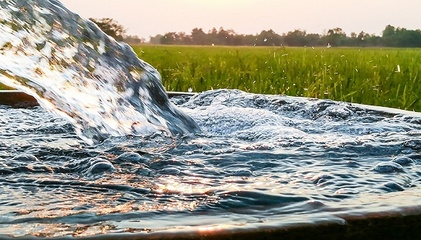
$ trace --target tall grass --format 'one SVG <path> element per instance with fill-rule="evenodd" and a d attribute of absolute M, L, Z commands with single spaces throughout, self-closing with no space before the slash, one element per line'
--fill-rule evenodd
<path fill-rule="evenodd" d="M 241 89 L 250 92 L 268 94 L 283 94 L 293 96 L 299 96 L 320 98 L 398 108 L 409 110 L 421 111 L 421 49 L 386 49 L 328 48 L 296 48 L 274 47 L 233 47 L 159 46 L 144 45 L 132 47 L 139 57 L 153 65 L 161 73 L 164 85 L 168 91 L 187 91 L 191 89 L 198 92 L 212 89 L 223 88 Z"/>
<path fill-rule="evenodd" d="M 162 46 L 142 45 L 132 47 L 139 57 L 156 67 L 161 74 L 165 88 L 169 91 L 187 91 L 191 89 L 197 92 L 213 89 L 224 88 L 239 89 L 254 93 L 275 94 L 321 98 L 397 108 L 421 112 L 421 49 L 339 48 L 296 48 L 274 47 L 236 47 Z M 0 90 L 9 88 L 0 84 Z"/>

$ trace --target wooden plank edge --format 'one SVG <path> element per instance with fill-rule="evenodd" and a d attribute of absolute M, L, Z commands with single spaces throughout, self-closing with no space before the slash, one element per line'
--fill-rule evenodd
<path fill-rule="evenodd" d="M 32 96 L 21 91 L 17 90 L 0 90 L 0 105 L 5 105 L 15 107 L 30 107 L 37 106 L 39 105 L 36 99 Z M 171 99 L 171 97 L 182 96 L 192 96 L 197 93 L 187 92 L 167 92 L 168 95 Z"/>

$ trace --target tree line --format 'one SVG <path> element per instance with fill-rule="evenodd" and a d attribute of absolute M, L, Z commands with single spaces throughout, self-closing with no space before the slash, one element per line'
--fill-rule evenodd
<path fill-rule="evenodd" d="M 282 34 L 278 34 L 272 30 L 264 30 L 257 34 L 238 34 L 232 29 L 227 30 L 222 27 L 218 29 L 214 28 L 206 32 L 201 28 L 194 28 L 189 35 L 184 32 L 169 32 L 163 35 L 159 34 L 150 38 L 150 43 L 155 44 L 198 45 L 228 45 L 251 46 L 333 46 L 366 47 L 403 47 L 410 48 L 421 47 L 421 29 L 411 30 L 404 28 L 387 25 L 380 36 L 369 34 L 363 31 L 359 33 L 352 32 L 349 36 L 339 27 L 330 29 L 324 34 L 308 33 L 304 30 L 299 29 Z M 126 31 L 122 25 L 110 18 L 95 19 L 91 18 L 90 20 L 97 24 L 103 31 L 117 40 L 126 42 L 130 44 L 137 44 L 144 43 L 145 39 L 130 35 L 125 35 Z"/>
<path fill-rule="evenodd" d="M 111 18 L 99 18 L 101 19 L 93 18 L 89 18 L 89 20 L 93 22 L 105 33 L 109 36 L 113 37 L 115 40 L 119 41 L 123 41 L 129 44 L 139 44 L 145 42 L 145 39 L 139 38 L 138 36 L 128 35 L 126 33 L 126 29 L 120 24 L 115 20 Z"/>
<path fill-rule="evenodd" d="M 206 33 L 200 28 L 194 28 L 189 35 L 183 32 L 169 32 L 163 35 L 157 35 L 150 38 L 150 42 L 154 44 L 168 44 L 191 45 L 226 45 L 259 46 L 341 46 L 376 47 L 421 47 L 421 30 L 410 30 L 403 28 L 387 25 L 383 31 L 381 36 L 377 36 L 373 34 L 369 34 L 363 31 L 359 33 L 352 33 L 348 36 L 340 27 L 330 29 L 324 34 L 307 33 L 305 30 L 299 30 L 299 29 L 282 34 L 278 34 L 272 30 L 263 30 L 260 34 L 252 35 L 237 34 L 232 30 L 226 30 L 222 27 L 218 30 L 214 28 Z"/>

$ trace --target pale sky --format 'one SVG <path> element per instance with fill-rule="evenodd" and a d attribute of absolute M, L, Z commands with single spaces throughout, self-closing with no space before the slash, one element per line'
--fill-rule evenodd
<path fill-rule="evenodd" d="M 347 33 L 364 31 L 371 34 L 381 35 L 382 30 L 389 24 L 395 26 L 414 30 L 421 29 L 421 0 L 60 0 L 66 7 L 85 18 L 112 18 L 122 25 L 127 29 L 127 34 L 134 35 L 144 38 L 148 41 L 150 36 L 172 32 L 183 32 L 190 34 L 192 29 L 196 27 L 201 28 L 206 32 L 214 27 L 218 28 L 231 29 L 240 34 L 256 34 L 262 31 L 271 29 L 280 34 L 297 29 L 305 30 L 309 33 L 317 33 L 322 34 L 333 28 L 340 27 Z"/>

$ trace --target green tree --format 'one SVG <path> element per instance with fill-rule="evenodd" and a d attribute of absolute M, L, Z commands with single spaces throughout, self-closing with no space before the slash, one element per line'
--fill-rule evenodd
<path fill-rule="evenodd" d="M 282 45 L 282 38 L 279 34 L 275 33 L 272 29 L 268 30 L 264 30 L 257 36 L 256 41 L 256 45 L 261 46 L 278 46 Z"/>
<path fill-rule="evenodd" d="M 368 40 L 370 37 L 371 36 L 367 33 L 363 31 L 362 31 L 357 35 L 356 44 L 356 45 L 361 46 L 367 46 L 368 44 Z"/>
<path fill-rule="evenodd" d="M 324 36 L 324 38 L 326 42 L 326 44 L 329 44 L 333 46 L 341 46 L 346 40 L 346 33 L 341 29 L 343 28 L 336 27 L 338 28 L 329 29 L 326 36 Z"/>
<path fill-rule="evenodd" d="M 160 42 L 162 43 L 160 44 L 175 44 L 179 38 L 178 34 L 175 32 L 170 32 L 166 33 L 163 37 L 162 35 Z"/>
<path fill-rule="evenodd" d="M 111 18 L 103 18 L 99 19 L 92 18 L 88 19 L 90 20 L 96 24 L 101 30 L 109 36 L 113 37 L 114 39 L 118 41 L 122 41 L 124 39 L 124 35 L 126 31 L 122 25 L 121 25 L 116 21 Z"/>
<path fill-rule="evenodd" d="M 131 45 L 137 45 L 145 42 L 145 39 L 142 39 L 137 36 L 130 35 L 126 35 L 126 37 L 125 35 L 123 41 Z"/>
<path fill-rule="evenodd" d="M 205 45 L 210 43 L 207 40 L 207 36 L 202 29 L 203 28 L 194 28 L 191 33 L 192 43 L 198 45 Z"/>
<path fill-rule="evenodd" d="M 152 44 L 161 44 L 161 40 L 163 37 L 163 35 L 159 34 L 155 36 L 150 36 L 150 38 L 149 42 Z"/>
<path fill-rule="evenodd" d="M 237 35 L 234 30 L 230 29 L 226 30 L 225 29 L 221 27 L 218 32 L 217 37 L 219 44 L 226 45 L 234 45 L 235 40 L 236 42 L 235 36 Z"/>
<path fill-rule="evenodd" d="M 396 32 L 396 28 L 394 27 L 395 26 L 387 25 L 383 31 L 382 36 L 383 38 L 390 37 L 394 35 L 395 35 Z"/>
<path fill-rule="evenodd" d="M 285 43 L 289 46 L 306 46 L 308 42 L 306 35 L 306 31 L 298 30 L 291 31 L 287 33 L 284 37 L 284 39 Z"/>
<path fill-rule="evenodd" d="M 401 47 L 421 47 L 421 31 L 419 30 L 408 30 L 404 28 L 398 28 L 396 32 L 396 35 L 397 41 Z"/>

